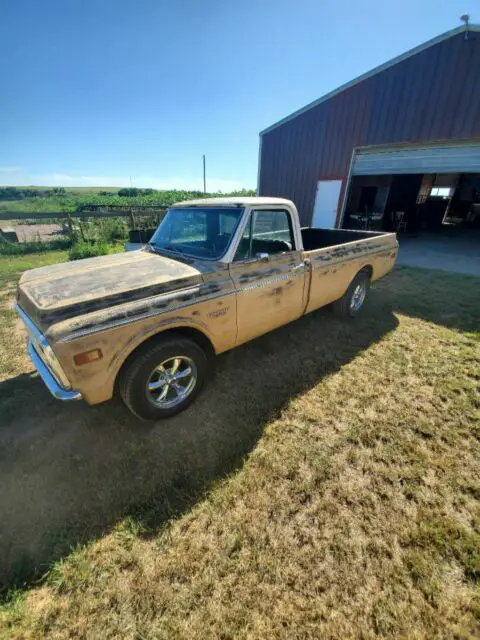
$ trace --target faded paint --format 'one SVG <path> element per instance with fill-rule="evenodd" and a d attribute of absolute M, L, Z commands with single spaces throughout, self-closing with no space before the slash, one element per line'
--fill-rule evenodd
<path fill-rule="evenodd" d="M 194 329 L 208 339 L 216 353 L 220 353 L 276 328 L 342 296 L 355 276 L 362 268 L 370 267 L 373 281 L 388 272 L 394 264 L 398 245 L 394 234 L 376 234 L 349 232 L 324 232 L 312 230 L 308 246 L 317 238 L 326 237 L 329 244 L 335 244 L 335 239 L 358 238 L 346 243 L 305 251 L 301 247 L 294 251 L 272 254 L 267 262 L 248 260 L 229 263 L 178 259 L 143 251 L 36 269 L 24 274 L 20 280 L 17 295 L 19 305 L 44 333 L 73 389 L 79 391 L 87 402 L 94 404 L 112 397 L 116 377 L 127 357 L 146 340 L 164 331 L 179 328 Z M 80 366 L 75 364 L 73 355 L 94 349 L 101 349 L 102 359 Z M 294 225 L 299 230 L 298 214 L 293 204 L 289 203 Z"/>

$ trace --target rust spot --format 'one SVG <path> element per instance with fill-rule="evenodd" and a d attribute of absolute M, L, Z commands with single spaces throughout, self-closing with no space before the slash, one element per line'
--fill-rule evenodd
<path fill-rule="evenodd" d="M 281 287 L 276 287 L 271 290 L 268 292 L 266 294 L 267 297 L 277 297 L 281 295 L 283 291 L 283 286 L 279 286 Z"/>

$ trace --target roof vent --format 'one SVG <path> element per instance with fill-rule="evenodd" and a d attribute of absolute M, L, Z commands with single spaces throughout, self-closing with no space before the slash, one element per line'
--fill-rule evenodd
<path fill-rule="evenodd" d="M 469 22 L 470 18 L 469 14 L 462 14 L 464 15 L 460 16 L 460 20 L 465 23 L 465 30 L 464 39 L 467 40 L 468 40 L 468 36 Z"/>

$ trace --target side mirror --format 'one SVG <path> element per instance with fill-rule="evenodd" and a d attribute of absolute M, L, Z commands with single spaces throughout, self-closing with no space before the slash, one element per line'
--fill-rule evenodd
<path fill-rule="evenodd" d="M 261 262 L 263 262 L 265 263 L 269 261 L 269 254 L 267 253 L 260 252 L 256 254 L 256 258 Z"/>

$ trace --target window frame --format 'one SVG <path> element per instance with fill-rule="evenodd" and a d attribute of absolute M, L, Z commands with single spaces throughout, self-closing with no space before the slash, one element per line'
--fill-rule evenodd
<path fill-rule="evenodd" d="M 166 213 L 180 209 L 198 210 L 219 209 L 225 210 L 240 211 L 240 214 L 237 219 L 233 228 L 230 241 L 222 254 L 218 257 L 208 257 L 195 255 L 184 251 L 181 256 L 197 261 L 220 262 L 224 262 L 234 243 L 237 243 L 237 235 L 242 225 L 242 221 L 245 215 L 245 213 L 249 211 L 248 207 L 239 205 L 214 205 L 210 206 L 206 205 L 182 205 L 180 202 L 178 206 L 172 205 L 168 208 Z M 160 247 L 159 250 L 164 252 L 171 256 L 180 257 L 176 251 Z M 157 232 L 160 226 L 160 222 L 153 235 Z"/>
<path fill-rule="evenodd" d="M 236 264 L 258 262 L 259 258 L 251 255 L 252 251 L 253 233 L 254 222 L 257 214 L 263 212 L 285 213 L 287 217 L 287 221 L 292 245 L 292 249 L 288 251 L 268 254 L 270 259 L 274 259 L 275 257 L 293 253 L 297 251 L 297 241 L 292 214 L 287 208 L 257 207 L 253 207 L 246 212 L 247 218 L 239 233 L 232 259 L 232 264 Z M 239 250 L 241 241 L 248 225 L 250 233 L 249 257 L 236 260 L 236 256 Z"/>

